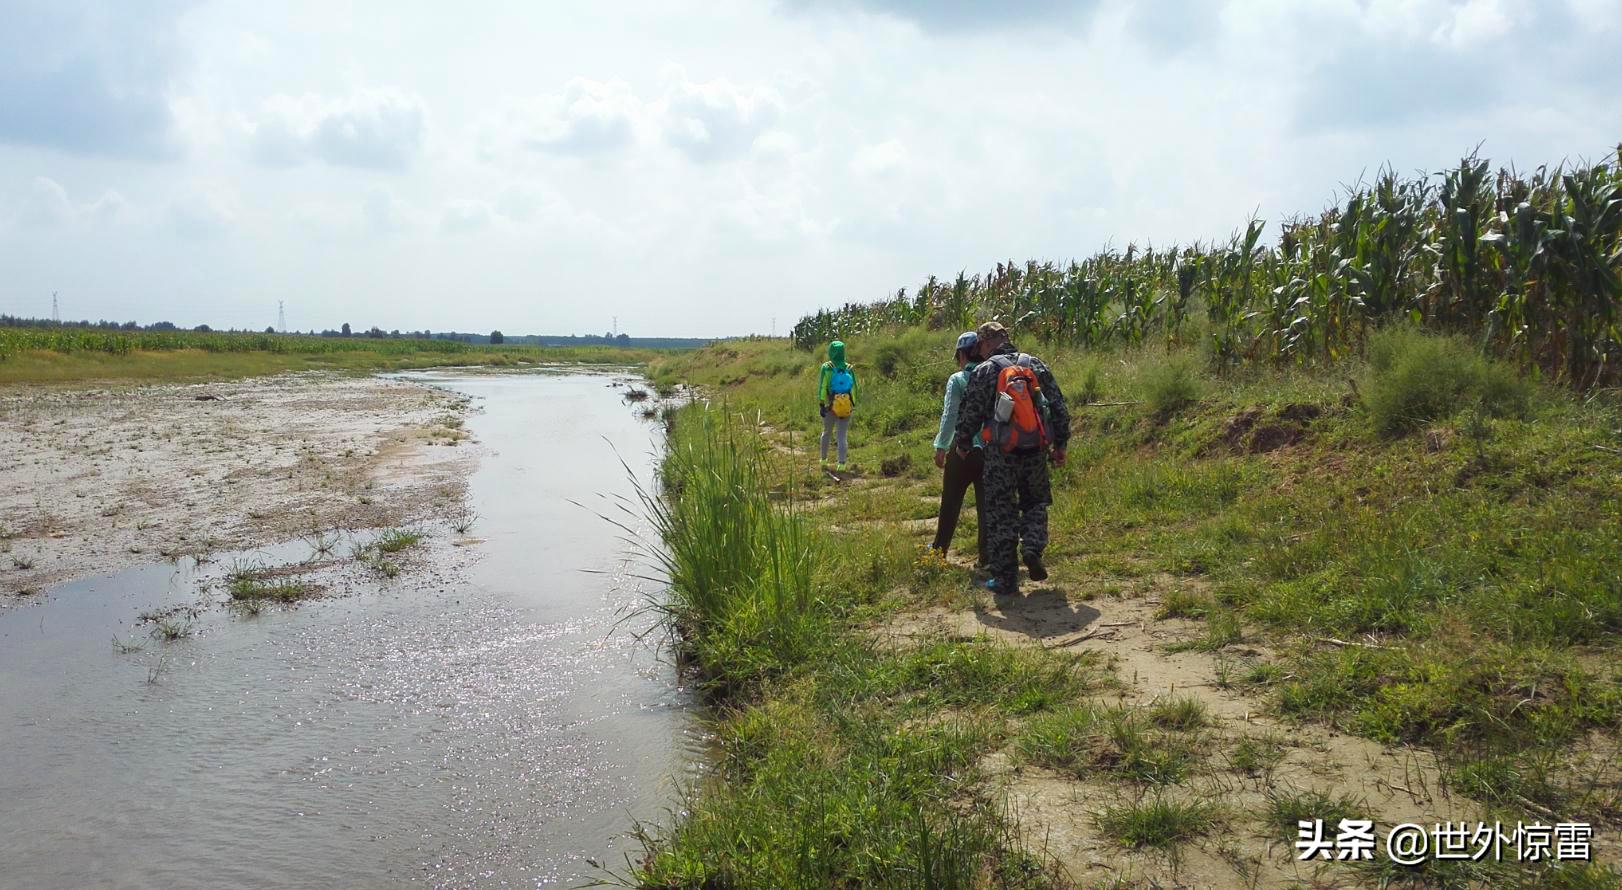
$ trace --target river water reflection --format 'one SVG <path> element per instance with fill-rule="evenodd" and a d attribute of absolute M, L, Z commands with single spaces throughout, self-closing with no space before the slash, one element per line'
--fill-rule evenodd
<path fill-rule="evenodd" d="M 188 638 L 159 643 L 134 621 L 146 609 L 199 601 L 199 572 L 219 574 L 220 565 L 162 564 L 59 586 L 32 604 L 0 612 L 0 887 L 251 887 L 538 886 L 602 876 L 587 859 L 620 864 L 635 847 L 624 835 L 634 820 L 660 819 L 697 746 L 672 670 L 632 637 L 638 620 L 614 627 L 646 591 L 625 574 L 626 547 L 617 530 L 590 512 L 634 493 L 621 459 L 646 483 L 657 461 L 658 436 L 599 374 L 485 374 L 438 372 L 410 376 L 474 396 L 482 409 L 466 420 L 485 454 L 469 485 L 478 519 L 472 564 L 425 589 L 403 582 L 246 618 L 216 607 L 202 610 Z M 266 560 L 297 561 L 310 548 L 296 541 L 255 555 Z M 141 652 L 119 652 L 110 639 L 143 641 Z"/>

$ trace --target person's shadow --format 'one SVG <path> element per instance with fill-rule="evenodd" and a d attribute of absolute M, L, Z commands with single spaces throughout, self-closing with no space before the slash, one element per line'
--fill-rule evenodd
<path fill-rule="evenodd" d="M 1082 630 L 1099 618 L 1101 612 L 1085 604 L 1069 602 L 1062 591 L 1049 587 L 1036 589 L 1025 595 L 995 595 L 992 608 L 977 606 L 975 612 L 979 621 L 988 628 L 1023 634 L 1035 639 L 1060 636 Z"/>

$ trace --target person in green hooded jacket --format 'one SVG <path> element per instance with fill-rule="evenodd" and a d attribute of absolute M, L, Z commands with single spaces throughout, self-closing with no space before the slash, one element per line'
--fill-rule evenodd
<path fill-rule="evenodd" d="M 828 351 L 829 360 L 822 364 L 818 384 L 819 411 L 823 422 L 823 430 L 820 441 L 821 464 L 826 468 L 831 436 L 836 440 L 837 469 L 844 472 L 847 458 L 849 422 L 857 401 L 857 384 L 853 369 L 845 360 L 845 345 L 836 339 L 830 345 Z"/>

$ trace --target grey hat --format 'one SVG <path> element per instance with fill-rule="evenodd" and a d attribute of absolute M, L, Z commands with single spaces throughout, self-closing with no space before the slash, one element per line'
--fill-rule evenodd
<path fill-rule="evenodd" d="M 963 332 L 957 339 L 956 344 L 956 350 L 960 351 L 972 348 L 977 344 L 979 338 L 976 332 L 972 331 Z"/>

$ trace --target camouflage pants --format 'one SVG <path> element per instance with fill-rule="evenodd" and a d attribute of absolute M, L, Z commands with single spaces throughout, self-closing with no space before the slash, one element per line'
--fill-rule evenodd
<path fill-rule="evenodd" d="M 1014 586 L 1018 577 L 1018 556 L 1022 553 L 1040 557 L 1048 541 L 1047 511 L 1052 499 L 1046 453 L 1025 455 L 1009 454 L 988 450 L 980 492 L 984 502 L 988 566 L 991 575 L 1002 585 Z"/>

